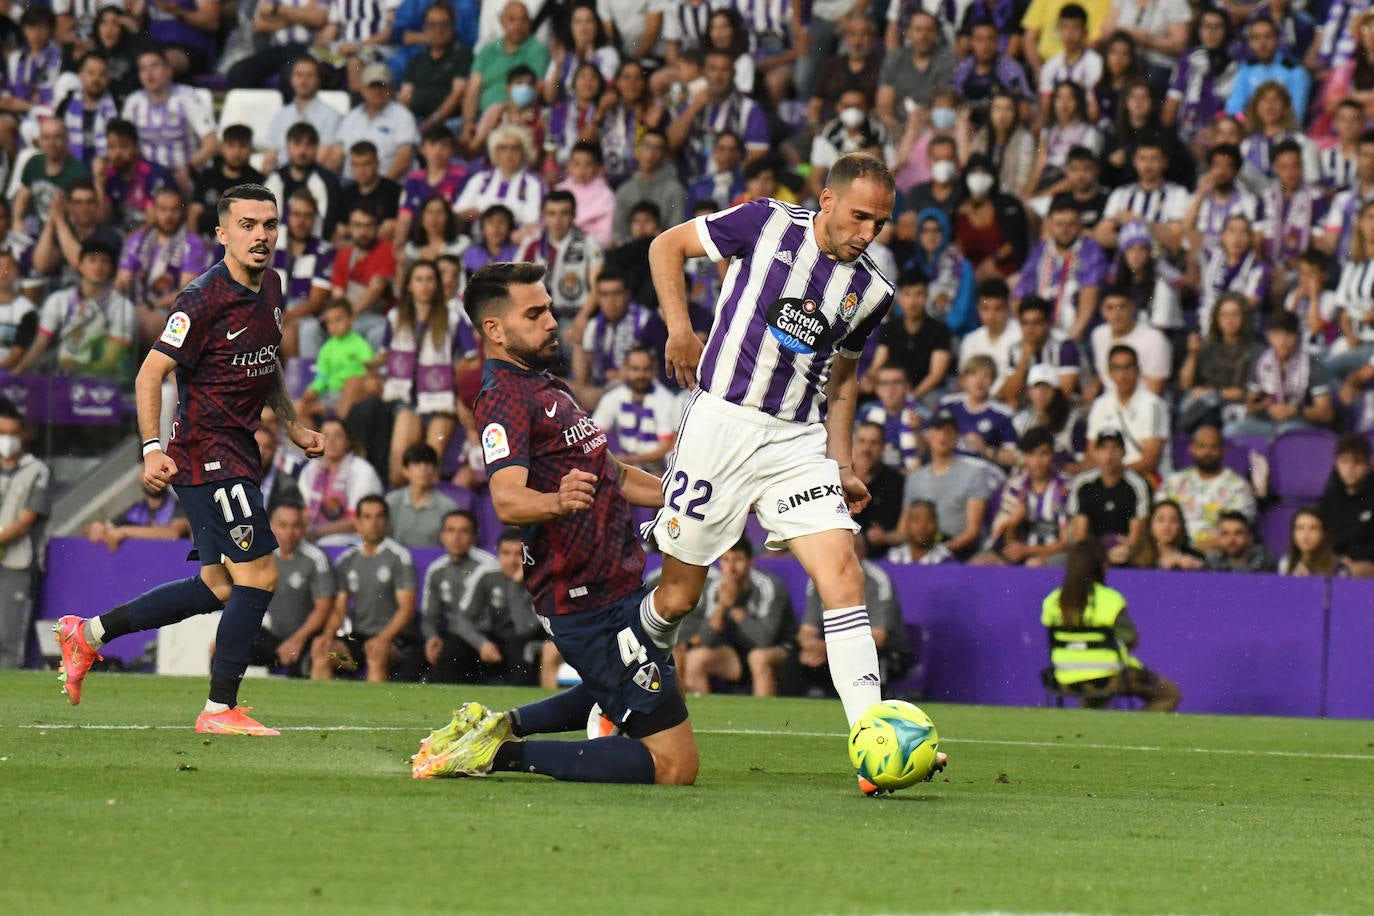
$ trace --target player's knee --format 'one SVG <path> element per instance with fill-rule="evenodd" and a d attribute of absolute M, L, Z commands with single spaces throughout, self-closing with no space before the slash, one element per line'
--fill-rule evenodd
<path fill-rule="evenodd" d="M 653 753 L 655 768 L 655 784 L 660 785 L 686 786 L 695 784 L 699 769 L 699 755 L 694 743 L 684 748 L 675 750 L 671 753 Z"/>
<path fill-rule="evenodd" d="M 692 589 L 678 584 L 665 586 L 662 582 L 654 592 L 654 608 L 657 614 L 666 620 L 673 621 L 679 620 L 692 611 L 700 596 L 692 594 Z"/>

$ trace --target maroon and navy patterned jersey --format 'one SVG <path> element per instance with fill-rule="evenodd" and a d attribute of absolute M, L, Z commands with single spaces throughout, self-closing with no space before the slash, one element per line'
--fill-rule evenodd
<path fill-rule="evenodd" d="M 645 557 L 632 522 L 630 506 L 616 480 L 616 471 L 607 447 L 607 436 L 577 403 L 567 385 L 547 373 L 527 370 L 501 360 L 485 361 L 482 388 L 474 404 L 488 475 L 512 465 L 528 468 L 528 487 L 539 492 L 556 493 L 565 474 L 576 468 L 599 476 L 591 507 L 545 524 L 530 526 L 525 531 L 526 564 L 525 581 L 539 614 L 546 616 L 594 610 L 615 603 L 641 586 Z"/>
<path fill-rule="evenodd" d="M 197 485 L 239 476 L 258 481 L 264 471 L 254 434 L 268 396 L 276 382 L 277 357 L 281 341 L 282 284 L 275 271 L 268 268 L 256 293 L 234 280 L 222 260 L 189 284 L 178 296 L 164 331 L 153 348 L 177 361 L 176 373 L 179 401 L 167 452 L 178 468 L 173 485 Z"/>

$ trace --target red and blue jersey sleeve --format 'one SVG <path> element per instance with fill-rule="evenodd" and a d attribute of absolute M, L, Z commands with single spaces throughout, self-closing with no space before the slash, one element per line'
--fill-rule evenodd
<path fill-rule="evenodd" d="M 528 381 L 513 373 L 501 373 L 500 384 L 496 383 L 496 373 L 489 369 L 475 406 L 475 415 L 488 476 L 508 466 L 530 467 L 530 443 L 532 422 Z"/>
<path fill-rule="evenodd" d="M 192 367 L 198 364 L 203 350 L 210 337 L 210 332 L 213 321 L 212 311 L 209 307 L 209 297 L 204 289 L 194 288 L 182 291 L 176 299 L 171 313 L 158 340 L 153 345 L 153 349 L 163 353 L 185 367 Z"/>

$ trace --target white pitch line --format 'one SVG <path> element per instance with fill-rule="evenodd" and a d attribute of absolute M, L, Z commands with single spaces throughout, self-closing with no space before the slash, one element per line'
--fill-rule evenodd
<path fill-rule="evenodd" d="M 1244 756 L 1337 760 L 1374 761 L 1374 755 L 1367 754 L 1292 751 L 1261 749 L 1238 749 L 1195 747 L 1167 747 L 1163 746 L 945 737 L 942 741 L 952 744 L 973 744 L 1016 747 L 1037 747 L 1115 751 L 1168 752 Z M 104 724 L 53 723 L 37 724 L 0 725 L 0 729 L 124 731 L 187 730 L 189 726 L 181 725 Z M 815 738 L 838 739 L 844 737 L 838 733 L 806 731 L 726 728 L 722 729 L 695 729 L 699 735 Z M 407 726 L 323 725 L 319 726 L 283 726 L 278 729 L 284 732 L 408 732 L 420 734 L 425 726 Z"/>

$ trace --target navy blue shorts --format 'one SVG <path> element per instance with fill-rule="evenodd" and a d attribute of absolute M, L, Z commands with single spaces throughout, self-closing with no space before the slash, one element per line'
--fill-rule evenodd
<path fill-rule="evenodd" d="M 686 704 L 679 692 L 671 652 L 665 655 L 642 630 L 639 608 L 646 592 L 641 588 L 614 604 L 592 611 L 553 616 L 547 619 L 553 641 L 566 662 L 576 669 L 605 716 L 631 737 L 642 738 L 671 728 L 688 719 Z"/>
<path fill-rule="evenodd" d="M 214 565 L 226 560 L 233 562 L 246 562 L 272 553 L 279 545 L 270 528 L 268 516 L 258 484 L 246 478 L 233 478 L 196 486 L 175 486 L 176 495 L 190 525 L 195 548 L 202 565 Z"/>

